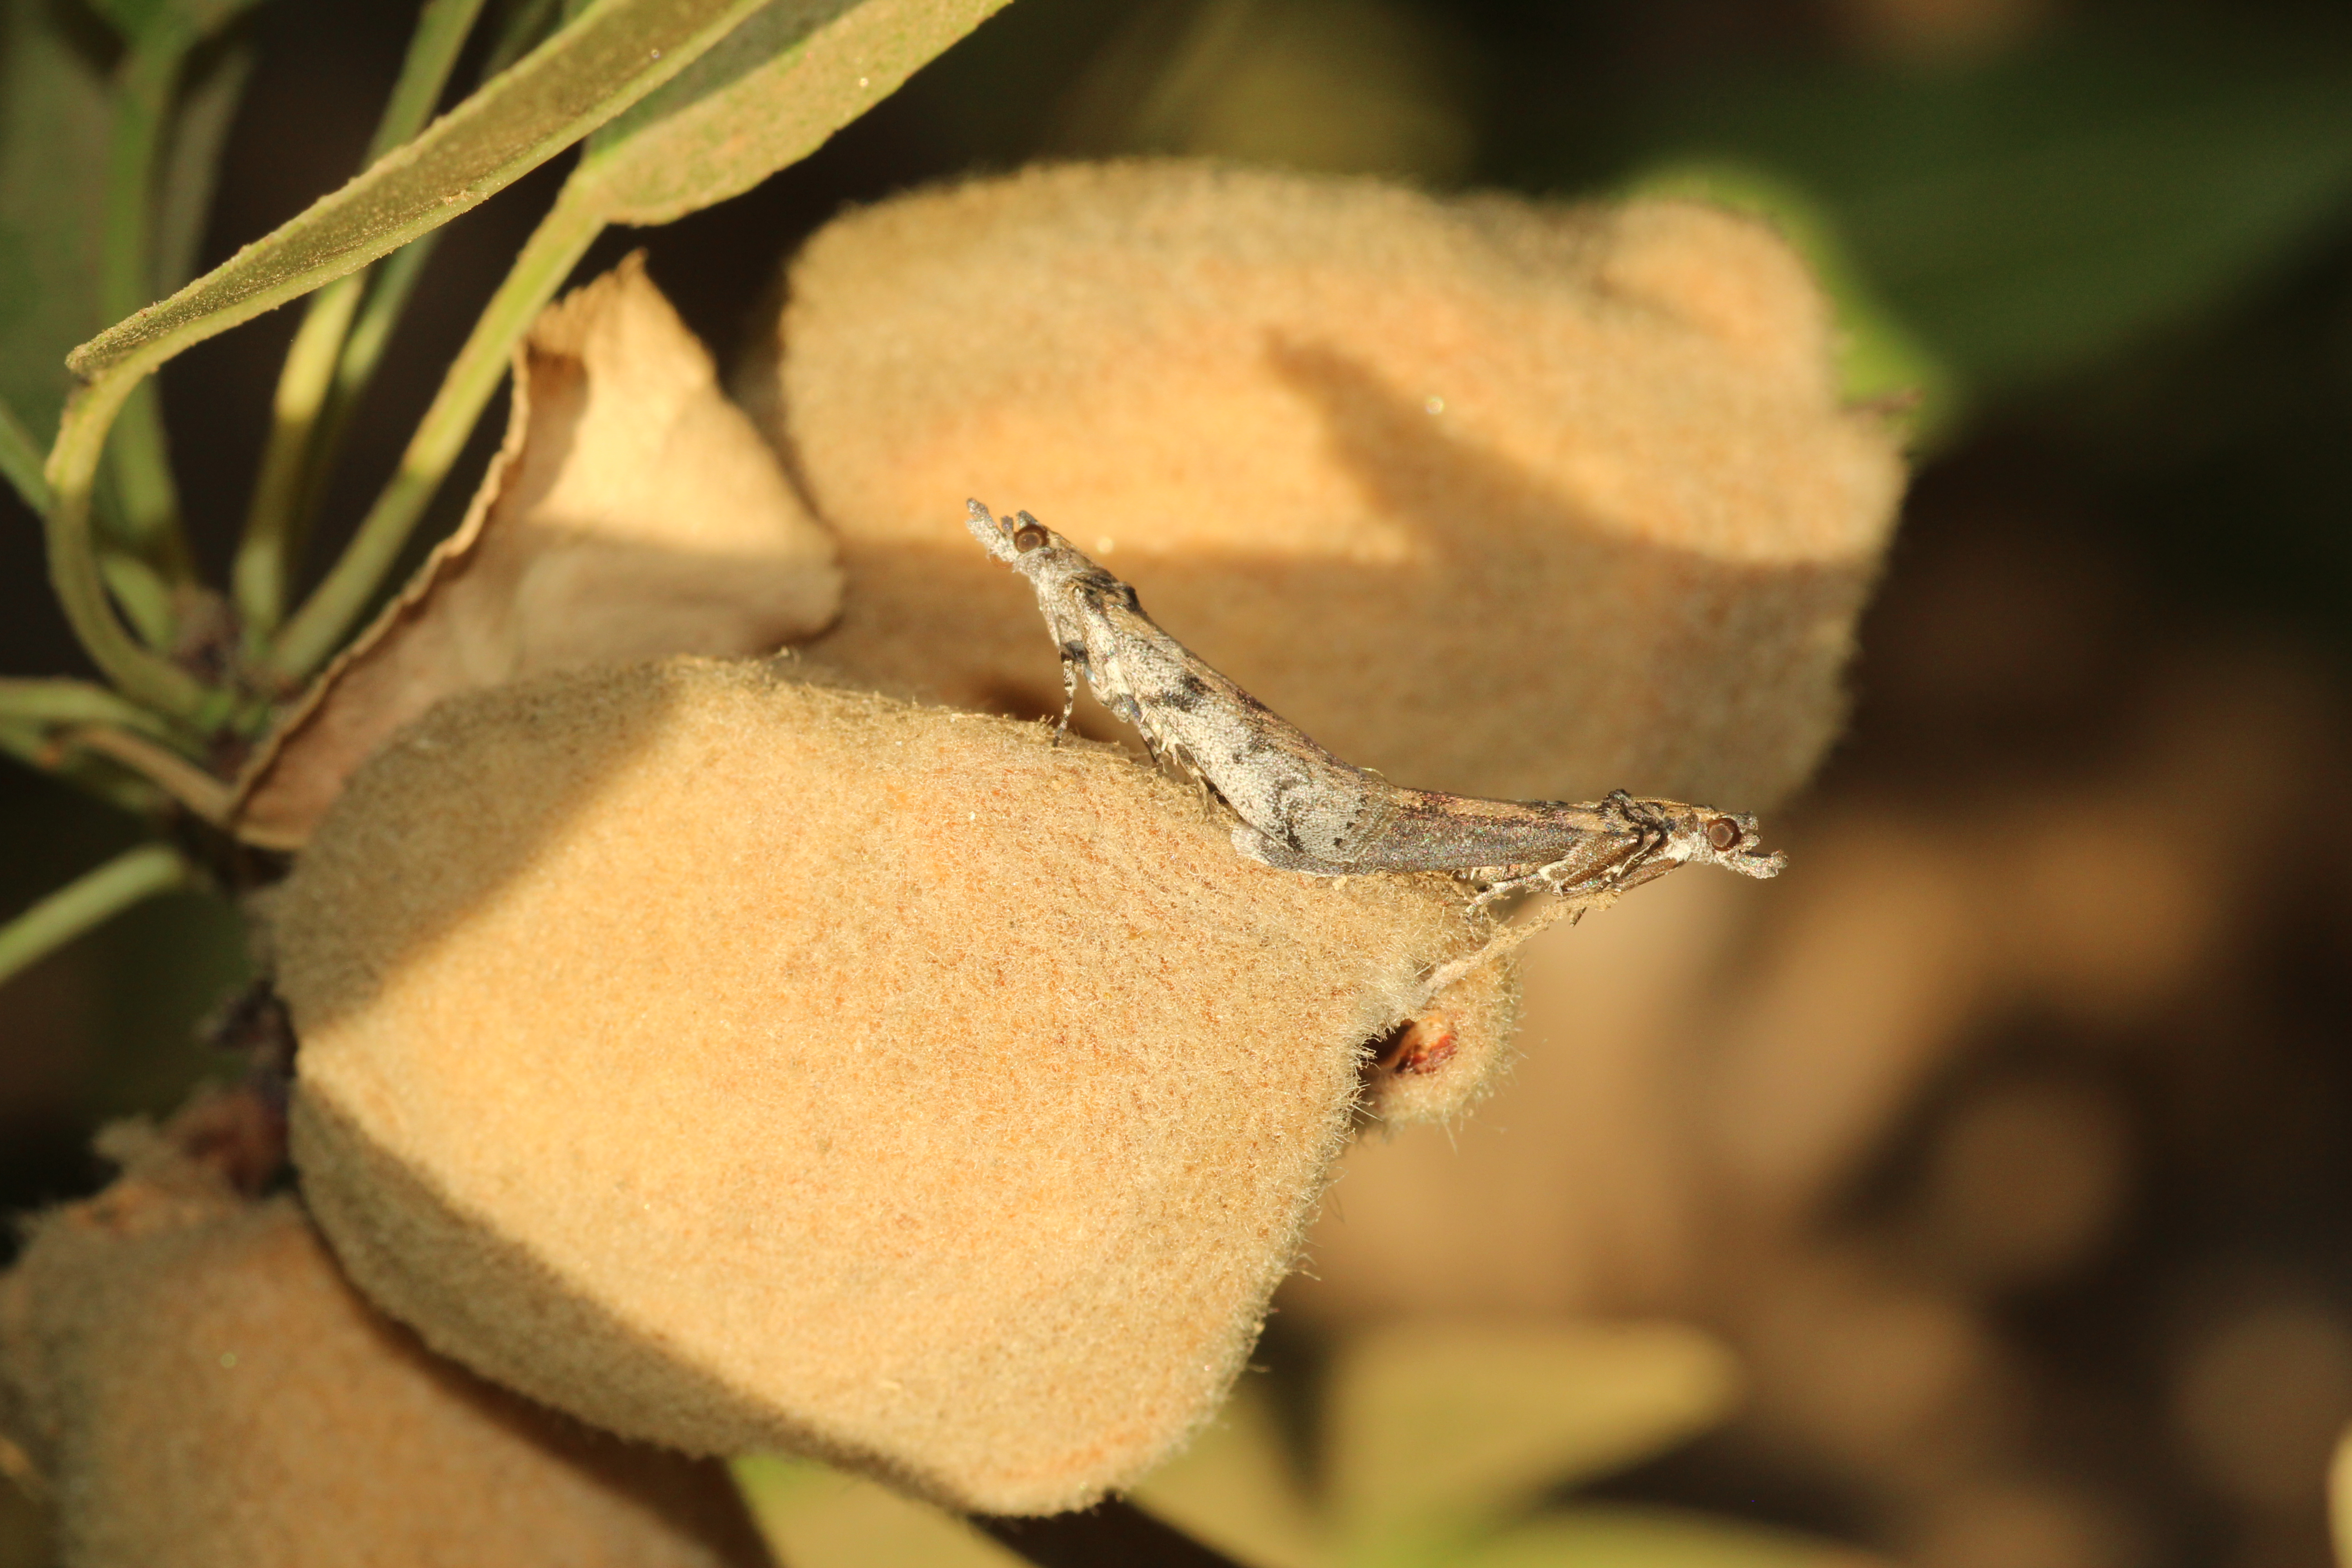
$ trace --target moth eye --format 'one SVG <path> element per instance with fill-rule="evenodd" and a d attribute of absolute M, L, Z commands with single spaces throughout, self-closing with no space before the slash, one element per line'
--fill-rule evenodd
<path fill-rule="evenodd" d="M 1047 542 L 1046 531 L 1043 527 L 1031 522 L 1019 527 L 1013 535 L 1013 542 L 1017 552 L 1024 553 L 1045 546 Z"/>
<path fill-rule="evenodd" d="M 1708 842 L 1717 852 L 1725 852 L 1733 848 L 1740 842 L 1743 836 L 1738 824 L 1727 817 L 1716 817 L 1708 823 L 1706 832 Z"/>

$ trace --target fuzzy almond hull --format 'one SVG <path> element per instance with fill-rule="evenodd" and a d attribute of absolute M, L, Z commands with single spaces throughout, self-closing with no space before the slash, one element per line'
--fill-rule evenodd
<path fill-rule="evenodd" d="M 1083 1504 L 1167 1456 L 1215 1407 L 1247 1352 L 1356 1105 L 1364 1047 L 1417 1006 L 1419 978 L 1468 942 L 1459 887 L 1436 878 L 1307 879 L 1241 860 L 1192 795 L 1108 749 L 1052 744 L 1040 728 L 788 682 L 766 666 L 683 662 L 504 688 L 446 704 L 363 769 L 297 867 L 279 925 L 282 984 L 302 1039 L 294 1152 L 319 1221 L 360 1286 L 442 1350 L 496 1380 L 612 1430 L 706 1453 L 779 1447 L 830 1457 L 967 1510 L 1037 1513 Z M 1450 1016 L 1463 1030 L 1507 1028 L 1509 1009 L 1477 1002 Z M 1461 1060 L 1492 1060 L 1493 1041 L 1468 1041 Z"/>

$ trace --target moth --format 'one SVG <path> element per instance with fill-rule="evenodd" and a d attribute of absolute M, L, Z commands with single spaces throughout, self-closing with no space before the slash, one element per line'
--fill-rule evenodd
<path fill-rule="evenodd" d="M 1577 904 L 1601 901 L 1686 864 L 1716 865 L 1759 879 L 1779 874 L 1786 857 L 1762 853 L 1753 816 L 1616 791 L 1596 803 L 1494 800 L 1405 788 L 1336 757 L 1161 629 L 1141 608 L 1135 590 L 1026 511 L 1001 519 L 972 500 L 967 525 L 984 549 L 1029 580 L 1060 656 L 1065 696 L 1060 729 L 1066 731 L 1081 673 L 1104 706 L 1139 732 L 1156 761 L 1189 767 L 1241 818 L 1231 836 L 1236 852 L 1267 866 L 1333 878 L 1372 872 L 1452 872 L 1479 889 L 1475 909 L 1523 890 L 1544 890 Z"/>

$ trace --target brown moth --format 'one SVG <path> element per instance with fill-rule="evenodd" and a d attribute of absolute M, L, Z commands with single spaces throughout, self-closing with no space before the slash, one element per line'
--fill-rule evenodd
<path fill-rule="evenodd" d="M 1106 708 L 1138 730 L 1155 757 L 1191 768 L 1242 819 L 1232 835 L 1236 851 L 1270 867 L 1332 877 L 1373 872 L 1451 871 L 1480 889 L 1475 908 L 1520 890 L 1542 889 L 1578 903 L 1605 899 L 1686 864 L 1716 865 L 1759 879 L 1779 874 L 1786 857 L 1762 853 L 1753 816 L 1616 791 L 1596 803 L 1492 800 L 1404 788 L 1337 758 L 1162 630 L 1140 607 L 1135 590 L 1025 511 L 999 520 L 975 500 L 969 503 L 968 527 L 983 547 L 1030 581 L 1062 659 L 1066 729 L 1080 672 Z"/>

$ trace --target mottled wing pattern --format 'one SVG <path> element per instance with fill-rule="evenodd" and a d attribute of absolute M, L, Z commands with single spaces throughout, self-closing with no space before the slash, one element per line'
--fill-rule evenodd
<path fill-rule="evenodd" d="M 1596 804 L 1497 801 L 1399 788 L 1334 756 L 1164 631 L 1142 609 L 1133 588 L 1025 512 L 1000 521 L 973 500 L 969 527 L 985 549 L 1030 580 L 1061 656 L 1066 693 L 1065 727 L 1080 671 L 1107 708 L 1139 731 L 1155 755 L 1192 768 L 1243 818 L 1233 837 L 1237 851 L 1271 866 L 1333 876 L 1366 871 L 1454 871 L 1487 886 L 1489 898 L 1526 885 L 1570 895 L 1623 889 L 1696 859 L 1761 878 L 1778 873 L 1782 858 L 1759 851 L 1753 819 L 1668 801 L 1637 800 L 1621 791 Z"/>
<path fill-rule="evenodd" d="M 1159 752 L 1172 754 L 1202 775 L 1255 833 L 1236 842 L 1254 858 L 1297 868 L 1331 872 L 1346 869 L 1366 844 L 1376 840 L 1386 821 L 1391 787 L 1376 776 L 1340 761 L 1165 633 L 1139 608 L 1130 589 L 1102 601 L 1088 616 L 1101 626 L 1101 639 L 1118 650 L 1119 678 L 1143 716 L 1142 725 Z"/>

